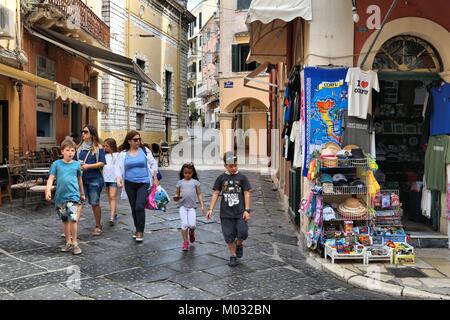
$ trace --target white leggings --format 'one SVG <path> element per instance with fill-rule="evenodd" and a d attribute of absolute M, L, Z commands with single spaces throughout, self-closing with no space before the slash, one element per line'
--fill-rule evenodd
<path fill-rule="evenodd" d="M 196 212 L 195 208 L 186 208 L 182 206 L 181 205 L 180 210 L 181 226 L 182 230 L 191 229 L 193 229 L 192 230 L 196 228 Z"/>

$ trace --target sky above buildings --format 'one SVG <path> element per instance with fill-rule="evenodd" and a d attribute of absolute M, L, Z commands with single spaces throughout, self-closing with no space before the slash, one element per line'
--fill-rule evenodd
<path fill-rule="evenodd" d="M 201 3 L 201 0 L 188 0 L 188 10 L 192 10 L 200 1 Z"/>

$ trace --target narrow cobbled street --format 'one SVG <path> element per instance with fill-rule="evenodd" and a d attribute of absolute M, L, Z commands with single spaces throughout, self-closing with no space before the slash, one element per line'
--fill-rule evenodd
<path fill-rule="evenodd" d="M 385 296 L 354 288 L 310 266 L 297 245 L 295 230 L 282 209 L 278 196 L 265 176 L 247 172 L 253 186 L 252 205 L 254 212 L 250 225 L 250 237 L 245 244 L 244 257 L 237 268 L 231 268 L 227 265 L 228 255 L 222 236 L 217 209 L 213 220 L 208 221 L 198 212 L 197 242 L 193 244 L 188 252 L 182 252 L 179 230 L 179 215 L 175 204 L 171 202 L 166 213 L 147 211 L 145 242 L 139 246 L 131 239 L 132 219 L 127 200 L 119 200 L 119 222 L 114 228 L 107 224 L 107 203 L 104 193 L 102 201 L 104 224 L 104 234 L 98 238 L 90 235 L 94 221 L 89 207 L 85 209 L 79 232 L 83 251 L 81 257 L 59 252 L 58 247 L 62 245 L 61 226 L 56 214 L 50 206 L 46 206 L 37 211 L 33 208 L 25 210 L 17 204 L 0 208 L 0 299 L 224 299 L 392 299 Z M 220 170 L 200 171 L 200 176 L 207 204 L 211 198 L 211 187 Z M 162 184 L 170 194 L 174 194 L 178 171 L 167 170 L 162 172 L 163 176 Z M 81 282 L 76 282 L 74 276 L 77 270 L 81 271 Z"/>

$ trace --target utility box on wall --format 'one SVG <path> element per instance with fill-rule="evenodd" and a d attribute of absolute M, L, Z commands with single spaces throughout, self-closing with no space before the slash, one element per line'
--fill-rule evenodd
<path fill-rule="evenodd" d="M 12 9 L 7 6 L 7 2 L 9 2 L 10 6 L 13 1 L 1 0 L 0 1 L 0 39 L 13 39 L 15 36 L 15 28 L 16 14 Z"/>

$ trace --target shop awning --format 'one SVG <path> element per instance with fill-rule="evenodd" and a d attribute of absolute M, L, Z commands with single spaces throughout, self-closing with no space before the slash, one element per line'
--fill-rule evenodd
<path fill-rule="evenodd" d="M 20 70 L 0 63 L 0 74 L 23 82 L 28 85 L 39 86 L 50 90 L 56 92 L 56 98 L 60 98 L 64 101 L 72 101 L 79 104 L 87 107 L 96 109 L 100 111 L 106 111 L 107 105 L 93 98 L 76 91 L 68 87 L 58 83 L 35 75 L 26 71 Z"/>
<path fill-rule="evenodd" d="M 255 61 L 259 63 L 268 62 L 272 64 L 276 64 L 281 62 L 286 63 L 288 42 L 287 35 L 287 27 L 289 22 L 297 18 L 301 18 L 305 20 L 312 20 L 312 11 L 311 0 L 294 0 L 290 1 L 272 0 L 253 0 L 249 9 L 246 21 L 250 34 L 250 52 L 247 63 Z"/>
<path fill-rule="evenodd" d="M 137 81 L 148 85 L 148 88 L 157 91 L 162 97 L 163 93 L 162 88 L 154 81 L 130 58 L 116 54 L 110 51 L 97 47 L 88 44 L 53 31 L 36 26 L 28 30 L 31 34 L 55 45 L 65 50 L 89 61 L 92 65 L 100 70 L 126 82 L 130 82 Z"/>

